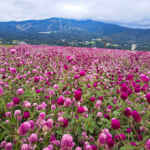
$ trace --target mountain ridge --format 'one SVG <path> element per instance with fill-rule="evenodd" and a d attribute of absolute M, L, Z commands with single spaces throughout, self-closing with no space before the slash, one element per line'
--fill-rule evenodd
<path fill-rule="evenodd" d="M 141 45 L 148 47 L 150 47 L 149 41 L 150 37 L 150 29 L 140 29 L 130 28 L 118 25 L 117 24 L 107 23 L 99 21 L 89 20 L 91 19 L 81 20 L 69 19 L 53 17 L 54 18 L 50 18 L 42 20 L 32 20 L 18 21 L 14 21 L 0 22 L 0 38 L 4 41 L 8 41 L 17 40 L 24 41 L 30 44 L 42 44 L 40 43 L 47 44 L 57 44 L 61 43 L 63 39 L 64 40 L 68 42 L 72 42 L 76 41 L 81 42 L 90 41 L 93 39 L 102 38 L 103 40 L 104 41 L 119 44 L 119 45 L 136 43 L 141 49 L 142 47 Z"/>

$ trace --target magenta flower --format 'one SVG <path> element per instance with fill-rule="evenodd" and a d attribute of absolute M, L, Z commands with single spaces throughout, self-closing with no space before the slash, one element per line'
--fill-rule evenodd
<path fill-rule="evenodd" d="M 142 74 L 141 73 L 140 78 L 143 82 L 149 82 L 149 77 L 144 74 Z"/>
<path fill-rule="evenodd" d="M 74 74 L 74 79 L 76 79 L 80 78 L 80 75 L 76 74 L 75 76 Z"/>
<path fill-rule="evenodd" d="M 59 105 L 63 105 L 65 101 L 65 100 L 63 96 L 60 96 L 57 100 L 57 104 Z"/>
<path fill-rule="evenodd" d="M 139 113 L 135 110 L 132 111 L 132 116 L 134 120 L 138 123 L 141 122 L 142 119 Z"/>
<path fill-rule="evenodd" d="M 23 113 L 23 118 L 27 119 L 28 118 L 30 117 L 30 112 L 26 111 Z"/>
<path fill-rule="evenodd" d="M 132 74 L 128 74 L 126 78 L 128 80 L 132 81 L 134 79 L 134 75 Z"/>
<path fill-rule="evenodd" d="M 19 104 L 20 100 L 18 97 L 13 97 L 13 99 L 12 99 L 14 104 Z"/>
<path fill-rule="evenodd" d="M 80 71 L 80 76 L 85 76 L 86 72 L 83 70 Z"/>
<path fill-rule="evenodd" d="M 127 107 L 124 111 L 125 116 L 130 117 L 132 114 L 132 109 L 129 107 Z"/>
<path fill-rule="evenodd" d="M 111 128 L 115 129 L 119 129 L 120 127 L 120 121 L 118 119 L 114 118 L 112 118 L 111 123 Z"/>
<path fill-rule="evenodd" d="M 68 67 L 65 63 L 64 65 L 64 69 L 67 70 L 68 70 Z"/>
<path fill-rule="evenodd" d="M 85 108 L 83 106 L 79 106 L 77 109 L 77 112 L 80 113 L 84 113 L 85 112 Z"/>
<path fill-rule="evenodd" d="M 1 97 L 4 93 L 3 89 L 4 88 L 0 87 L 0 95 Z"/>
<path fill-rule="evenodd" d="M 41 92 L 41 90 L 40 89 L 36 89 L 36 92 L 37 94 Z"/>
<path fill-rule="evenodd" d="M 121 92 L 121 93 L 120 97 L 124 100 L 126 100 L 128 97 L 128 93 L 124 92 Z"/>
<path fill-rule="evenodd" d="M 40 120 L 41 119 L 45 119 L 46 115 L 45 112 L 41 112 L 39 115 Z"/>
<path fill-rule="evenodd" d="M 40 77 L 39 76 L 35 76 L 34 78 L 34 82 L 39 82 L 40 81 Z"/>
<path fill-rule="evenodd" d="M 126 131 L 127 133 L 131 133 L 132 131 L 132 129 L 131 128 L 127 128 Z"/>
<path fill-rule="evenodd" d="M 80 101 L 82 95 L 82 91 L 78 89 L 79 90 L 75 90 L 74 92 L 74 96 L 77 101 Z"/>
<path fill-rule="evenodd" d="M 122 133 L 119 135 L 121 140 L 125 140 L 126 138 L 125 134 L 123 133 Z"/>
<path fill-rule="evenodd" d="M 146 96 L 147 102 L 150 103 L 150 93 L 147 93 Z"/>
<path fill-rule="evenodd" d="M 115 144 L 113 138 L 109 138 L 105 139 L 108 140 L 106 142 L 109 148 L 112 148 L 114 145 Z"/>
<path fill-rule="evenodd" d="M 90 101 L 93 102 L 97 99 L 93 96 L 94 97 L 90 97 Z"/>
<path fill-rule="evenodd" d="M 98 150 L 96 145 L 91 145 L 92 150 Z"/>
<path fill-rule="evenodd" d="M 68 126 L 68 119 L 64 118 L 63 121 L 63 125 L 62 125 L 64 128 Z"/>

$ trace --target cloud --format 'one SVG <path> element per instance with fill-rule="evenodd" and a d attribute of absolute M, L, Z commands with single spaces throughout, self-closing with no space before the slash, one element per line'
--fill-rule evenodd
<path fill-rule="evenodd" d="M 37 19 L 41 19 L 53 17 L 62 17 L 66 18 L 83 19 L 91 19 L 108 22 L 115 23 L 127 26 L 135 27 L 148 28 L 150 27 L 150 15 L 149 17 L 150 11 L 150 1 L 148 0 L 58 0 L 9 0 L 5 1 L 1 1 L 0 4 L 0 21 L 18 20 Z"/>

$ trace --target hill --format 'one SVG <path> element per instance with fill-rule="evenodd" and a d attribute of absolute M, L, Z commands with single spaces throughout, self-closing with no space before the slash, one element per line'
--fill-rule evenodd
<path fill-rule="evenodd" d="M 150 29 L 136 29 L 124 27 L 118 25 L 101 22 L 92 20 L 79 20 L 59 18 L 48 18 L 50 19 L 40 20 L 31 20 L 16 22 L 17 21 L 4 22 L 0 22 L 0 43 L 16 43 L 22 41 L 23 41 L 30 44 L 42 44 L 57 45 L 61 45 L 84 46 L 109 47 L 113 47 L 125 49 L 129 49 L 130 48 L 132 44 L 136 44 L 137 48 L 137 49 L 141 49 L 146 50 L 150 49 L 150 41 L 149 43 L 150 35 Z"/>

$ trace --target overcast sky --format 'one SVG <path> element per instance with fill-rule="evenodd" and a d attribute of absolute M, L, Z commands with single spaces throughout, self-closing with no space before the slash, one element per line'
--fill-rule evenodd
<path fill-rule="evenodd" d="M 53 17 L 73 18 L 76 19 L 91 19 L 120 24 L 128 26 L 146 28 L 150 28 L 150 0 L 0 0 L 0 21 L 20 20 L 35 19 L 43 19 Z"/>

